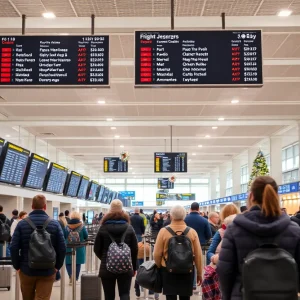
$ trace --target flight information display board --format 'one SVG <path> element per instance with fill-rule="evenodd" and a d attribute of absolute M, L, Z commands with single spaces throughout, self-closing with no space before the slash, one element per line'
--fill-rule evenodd
<path fill-rule="evenodd" d="M 260 30 L 221 30 L 217 31 L 135 31 L 135 86 L 149 86 L 154 85 L 167 86 L 190 85 L 201 86 L 262 86 L 263 82 L 262 53 L 262 35 Z"/>
<path fill-rule="evenodd" d="M 3 147 L 5 143 L 5 140 L 1 138 L 0 139 L 0 155 L 1 155 Z"/>
<path fill-rule="evenodd" d="M 21 185 L 23 181 L 24 176 L 30 152 L 30 151 L 21 147 L 8 142 L 4 146 L 0 164 L 0 181 L 16 185 Z"/>
<path fill-rule="evenodd" d="M 0 86 L 94 86 L 109 85 L 109 36 L 0 36 L 1 41 L 0 46 L 0 61 L 1 65 L 0 72 Z"/>
<path fill-rule="evenodd" d="M 96 181 L 91 181 L 88 188 L 87 192 L 87 196 L 86 199 L 88 200 L 95 201 L 96 199 L 96 195 L 99 185 Z"/>
<path fill-rule="evenodd" d="M 187 172 L 187 153 L 185 152 L 175 153 L 156 152 L 158 153 L 154 153 L 154 172 L 157 173 L 171 173 L 176 172 L 178 173 L 183 172 Z"/>
<path fill-rule="evenodd" d="M 34 153 L 32 153 L 30 157 L 29 161 L 24 178 L 23 185 L 24 187 L 36 189 L 42 189 L 44 181 L 47 171 L 49 163 L 48 159 L 38 155 Z"/>
<path fill-rule="evenodd" d="M 73 170 L 70 174 L 69 180 L 68 183 L 66 190 L 66 196 L 72 197 L 76 197 L 78 192 L 79 187 L 81 178 L 82 177 L 81 174 L 78 173 L 74 171 Z"/>
<path fill-rule="evenodd" d="M 174 182 L 170 182 L 169 179 L 170 178 L 158 178 L 158 183 L 157 185 L 158 189 L 174 189 Z"/>
<path fill-rule="evenodd" d="M 115 172 L 128 172 L 128 161 L 124 162 L 118 157 L 105 157 L 104 160 L 104 173 Z"/>
<path fill-rule="evenodd" d="M 68 173 L 68 169 L 62 166 L 55 163 L 51 163 L 44 185 L 44 191 L 53 193 L 58 194 L 62 194 L 63 192 Z"/>
<path fill-rule="evenodd" d="M 89 184 L 89 180 L 90 178 L 86 176 L 82 176 L 82 177 L 79 188 L 77 196 L 77 198 L 81 199 L 85 199 L 86 198 L 87 190 Z"/>
<path fill-rule="evenodd" d="M 102 202 L 103 196 L 104 196 L 105 188 L 103 185 L 100 185 L 97 192 L 98 193 L 97 196 L 97 202 Z"/>

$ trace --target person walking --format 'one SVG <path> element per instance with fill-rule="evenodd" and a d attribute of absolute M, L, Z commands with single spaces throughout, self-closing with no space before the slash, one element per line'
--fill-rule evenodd
<path fill-rule="evenodd" d="M 88 233 L 86 228 L 81 220 L 80 212 L 73 211 L 70 216 L 70 220 L 66 227 L 65 232 L 66 243 L 68 244 L 79 243 L 83 243 L 88 237 Z M 80 272 L 82 264 L 85 264 L 86 258 L 86 251 L 85 246 L 76 248 L 76 281 L 79 281 Z M 68 275 L 70 280 L 70 284 L 72 284 L 72 273 L 71 256 L 67 256 L 66 261 L 66 267 Z M 67 252 L 71 252 L 72 250 L 71 248 L 67 248 Z"/>
<path fill-rule="evenodd" d="M 18 218 L 16 219 L 14 219 L 13 223 L 12 223 L 10 231 L 11 237 L 13 237 L 13 235 L 18 223 L 22 220 L 27 217 L 27 212 L 23 211 L 22 210 L 19 214 Z"/>
<path fill-rule="evenodd" d="M 19 217 L 19 213 L 17 209 L 14 209 L 12 212 L 12 217 L 10 221 L 12 226 L 13 223 L 15 219 L 16 221 Z"/>
<path fill-rule="evenodd" d="M 161 221 L 159 213 L 155 213 L 155 215 L 154 215 L 152 220 L 150 224 L 151 226 L 151 234 L 153 239 L 157 239 L 156 238 L 160 230 L 163 226 L 162 219 Z"/>
<path fill-rule="evenodd" d="M 138 242 L 141 242 L 142 240 L 142 235 L 144 235 L 145 231 L 145 227 L 143 218 L 139 215 L 140 210 L 139 208 L 135 208 L 135 213 L 130 217 L 131 224 L 135 232 L 137 239 Z"/>
<path fill-rule="evenodd" d="M 44 195 L 36 195 L 32 201 L 32 207 L 33 211 L 29 214 L 28 218 L 22 220 L 18 223 L 13 235 L 11 243 L 11 254 L 13 266 L 18 272 L 20 279 L 21 289 L 23 300 L 30 300 L 37 299 L 50 300 L 51 294 L 56 272 L 63 266 L 66 252 L 65 240 L 60 226 L 58 222 L 50 218 L 46 213 L 46 208 L 47 201 Z M 50 234 L 52 249 L 54 249 L 56 258 L 54 263 L 56 265 L 52 268 L 43 269 L 39 267 L 38 269 L 30 267 L 29 252 L 39 245 L 33 244 L 28 248 L 32 240 L 32 233 L 35 231 L 32 227 L 31 222 L 36 228 L 43 229 Z M 49 253 L 49 249 L 43 249 L 43 250 L 36 248 L 39 253 L 44 252 Z"/>
<path fill-rule="evenodd" d="M 130 224 L 130 220 L 128 214 L 123 211 L 123 203 L 119 200 L 113 200 L 110 205 L 110 211 L 102 218 L 100 227 L 95 240 L 94 249 L 96 256 L 101 260 L 101 264 L 99 272 L 99 277 L 101 277 L 105 298 L 105 300 L 115 300 L 115 287 L 117 282 L 120 300 L 130 300 L 130 291 L 132 278 L 135 274 L 137 269 L 137 258 L 138 250 L 137 239 L 133 228 Z M 111 244 L 114 242 L 118 244 L 122 243 L 122 241 L 130 248 L 131 256 L 131 262 L 132 266 L 126 273 L 118 274 L 109 271 L 108 267 L 108 256 Z"/>
<path fill-rule="evenodd" d="M 222 243 L 222 247 L 219 256 L 219 261 L 217 267 L 217 273 L 219 277 L 220 286 L 223 300 L 240 300 L 244 299 L 242 292 L 244 288 L 242 281 L 242 270 L 245 259 L 249 253 L 259 248 L 260 240 L 264 243 L 276 243 L 278 247 L 287 251 L 294 259 L 300 270 L 300 228 L 296 223 L 290 220 L 289 216 L 281 212 L 278 194 L 278 185 L 272 177 L 266 176 L 260 176 L 255 179 L 251 186 L 249 199 L 251 208 L 246 212 L 236 216 L 232 224 L 227 228 Z M 280 274 L 288 276 L 283 270 L 277 270 L 277 274 L 265 274 L 265 277 L 252 279 L 260 280 L 260 286 L 256 288 L 269 288 L 276 289 L 276 284 L 282 287 L 282 282 L 275 282 L 276 275 Z M 295 299 L 288 296 L 289 290 L 285 290 L 283 294 L 281 290 L 276 292 L 276 297 L 259 296 L 260 299 Z M 295 289 L 299 289 L 298 278 L 295 278 Z M 263 266 L 258 272 L 264 273 Z M 290 286 L 294 286 L 292 282 Z"/>
<path fill-rule="evenodd" d="M 214 212 L 210 212 L 212 213 L 209 213 L 208 217 L 208 221 L 211 229 L 212 234 L 212 238 L 218 230 L 219 229 L 218 226 L 220 218 L 218 213 Z"/>
<path fill-rule="evenodd" d="M 176 300 L 178 295 L 180 300 L 189 300 L 193 293 L 193 284 L 194 276 L 193 272 L 185 274 L 174 273 L 167 271 L 166 264 L 168 260 L 168 254 L 169 242 L 173 235 L 169 231 L 170 228 L 176 235 L 180 232 L 184 233 L 187 229 L 184 219 L 186 216 L 186 212 L 183 206 L 176 205 L 170 210 L 171 218 L 171 222 L 170 226 L 162 228 L 158 234 L 154 250 L 154 259 L 158 268 L 161 268 L 163 287 L 163 293 L 166 297 L 167 300 Z M 187 238 L 191 241 L 192 256 L 192 260 L 194 256 L 194 263 L 196 266 L 197 272 L 196 276 L 198 285 L 200 285 L 202 280 L 202 252 L 197 232 L 194 229 L 190 228 L 187 233 Z"/>
<path fill-rule="evenodd" d="M 70 221 L 70 219 L 69 214 L 70 214 L 69 210 L 65 210 L 65 217 L 67 221 L 68 224 Z"/>
<path fill-rule="evenodd" d="M 65 233 L 65 230 L 67 225 L 67 221 L 64 215 L 65 214 L 61 212 L 59 215 L 59 217 L 58 221 L 62 229 L 63 233 Z"/>
<path fill-rule="evenodd" d="M 0 205 L 0 225 L 3 224 L 5 224 L 6 229 L 9 230 L 10 226 L 11 226 L 11 222 L 10 221 L 3 212 L 3 208 L 4 209 L 2 205 Z M 3 257 L 3 250 L 4 242 L 5 242 L 4 240 L 0 240 L 0 257 Z M 9 251 L 7 248 L 6 253 L 6 257 Z"/>

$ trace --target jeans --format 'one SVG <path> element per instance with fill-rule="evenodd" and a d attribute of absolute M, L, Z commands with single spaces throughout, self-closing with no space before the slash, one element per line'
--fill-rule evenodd
<path fill-rule="evenodd" d="M 117 282 L 119 293 L 120 300 L 130 300 L 130 292 L 132 277 L 132 275 L 126 274 L 119 274 L 121 275 L 117 275 L 113 278 L 101 278 L 104 291 L 105 299 L 106 300 L 115 300 L 115 288 L 116 282 Z"/>
<path fill-rule="evenodd" d="M 81 268 L 81 264 L 76 264 L 76 281 L 80 280 L 79 279 L 80 272 Z M 71 279 L 72 275 L 72 265 L 70 264 L 66 264 L 66 268 L 69 276 Z"/>
<path fill-rule="evenodd" d="M 177 300 L 177 295 L 166 295 L 166 300 Z M 179 300 L 190 300 L 190 297 L 184 296 L 179 296 Z"/>
<path fill-rule="evenodd" d="M 21 288 L 22 296 L 23 296 L 23 300 L 30 300 L 37 299 L 50 300 L 53 284 L 55 278 L 55 274 L 54 274 L 50 276 L 28 276 L 21 272 L 19 272 Z"/>

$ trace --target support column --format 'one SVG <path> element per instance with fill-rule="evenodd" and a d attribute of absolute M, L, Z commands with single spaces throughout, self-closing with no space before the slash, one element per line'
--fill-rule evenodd
<path fill-rule="evenodd" d="M 17 209 L 19 212 L 24 210 L 24 198 L 22 197 L 17 197 Z"/>
<path fill-rule="evenodd" d="M 232 162 L 232 175 L 233 185 L 232 194 L 235 195 L 240 193 L 241 191 L 241 163 L 239 159 L 233 159 Z"/>
<path fill-rule="evenodd" d="M 209 195 L 209 199 L 216 199 L 216 189 L 217 177 L 217 173 L 211 173 L 210 176 L 210 184 Z"/>
<path fill-rule="evenodd" d="M 274 178 L 278 185 L 282 184 L 282 137 L 278 136 L 272 136 L 270 139 L 270 167 L 271 171 L 270 175 Z"/>
<path fill-rule="evenodd" d="M 227 170 L 226 166 L 221 166 L 220 168 L 219 166 L 219 171 L 220 187 L 220 197 L 225 197 L 226 195 L 226 176 Z"/>

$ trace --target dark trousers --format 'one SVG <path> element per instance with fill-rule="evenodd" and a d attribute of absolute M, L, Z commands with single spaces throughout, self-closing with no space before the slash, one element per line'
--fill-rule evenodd
<path fill-rule="evenodd" d="M 177 296 L 175 295 L 166 295 L 166 300 L 177 300 Z M 179 296 L 179 300 L 190 300 L 190 297 L 183 296 Z"/>
<path fill-rule="evenodd" d="M 120 300 L 130 300 L 130 292 L 132 277 L 132 275 L 126 274 L 122 274 L 120 275 L 116 275 L 116 277 L 112 278 L 101 278 L 104 291 L 105 299 L 106 300 L 114 300 L 115 298 L 115 288 L 116 282 L 117 282 L 119 293 Z"/>
<path fill-rule="evenodd" d="M 76 281 L 80 280 L 79 279 L 80 272 L 81 268 L 81 264 L 76 264 Z M 66 266 L 67 272 L 70 278 L 72 277 L 72 265 L 70 264 L 66 264 Z"/>

